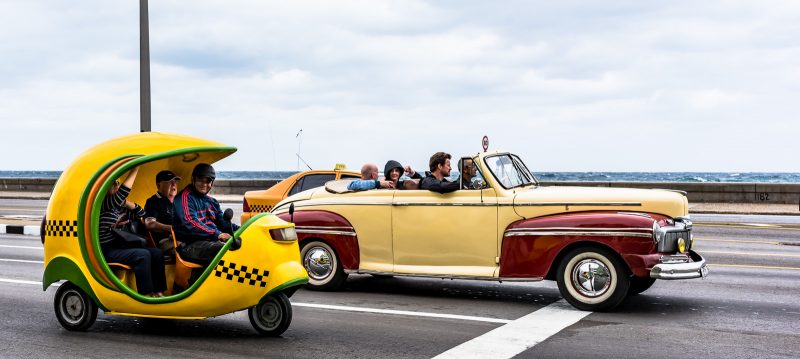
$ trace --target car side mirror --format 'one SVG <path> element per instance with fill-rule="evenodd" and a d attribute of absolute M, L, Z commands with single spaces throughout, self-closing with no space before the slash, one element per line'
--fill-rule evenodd
<path fill-rule="evenodd" d="M 224 212 L 223 215 L 223 219 L 229 222 L 232 220 L 234 213 L 232 209 L 231 208 L 227 208 Z"/>

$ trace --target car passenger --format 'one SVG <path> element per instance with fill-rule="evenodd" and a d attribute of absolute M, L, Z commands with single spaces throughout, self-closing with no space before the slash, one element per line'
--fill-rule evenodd
<path fill-rule="evenodd" d="M 223 218 L 223 213 L 220 208 L 219 202 L 207 194 L 211 191 L 215 177 L 215 170 L 210 164 L 200 163 L 194 167 L 190 184 L 185 187 L 176 197 L 173 203 L 175 218 L 172 226 L 177 239 L 187 244 L 178 251 L 182 257 L 192 262 L 204 265 L 208 265 L 219 252 L 238 226 Z"/>
<path fill-rule="evenodd" d="M 430 171 L 426 173 L 426 177 L 420 182 L 419 188 L 441 193 L 448 193 L 458 190 L 460 186 L 458 182 L 451 182 L 445 179 L 450 175 L 451 167 L 450 163 L 451 155 L 443 152 L 438 152 L 431 156 L 429 163 Z"/>
<path fill-rule="evenodd" d="M 370 163 L 362 165 L 361 172 L 361 179 L 352 181 L 348 186 L 348 190 L 353 191 L 360 191 L 380 188 L 384 189 L 389 188 L 394 188 L 394 184 L 389 181 L 382 181 L 378 180 L 378 169 L 377 165 Z"/>
<path fill-rule="evenodd" d="M 165 170 L 158 173 L 155 178 L 157 188 L 157 192 L 146 201 L 144 209 L 145 211 L 145 226 L 150 232 L 157 245 L 167 257 L 174 257 L 174 253 L 173 242 L 171 236 L 172 225 L 174 218 L 174 211 L 173 202 L 177 192 L 177 182 L 182 179 L 170 170 Z"/>
<path fill-rule="evenodd" d="M 133 267 L 135 274 L 137 290 L 139 293 L 154 297 L 162 297 L 166 287 L 165 269 L 162 251 L 156 248 L 127 248 L 123 240 L 115 235 L 111 228 L 122 228 L 128 221 L 145 216 L 144 211 L 139 205 L 126 200 L 138 174 L 138 167 L 134 167 L 121 186 L 118 179 L 110 189 L 102 204 L 99 221 L 99 241 L 104 258 L 110 263 L 121 263 Z"/>
<path fill-rule="evenodd" d="M 475 166 L 473 159 L 469 158 L 463 158 L 459 160 L 459 168 L 462 173 L 461 174 L 458 181 L 461 185 L 461 189 L 477 189 L 473 187 L 472 180 L 477 174 L 477 166 Z"/>
<path fill-rule="evenodd" d="M 393 182 L 393 188 L 400 189 L 418 189 L 418 182 L 411 180 L 399 180 L 404 173 L 409 177 L 413 179 L 421 180 L 423 177 L 412 169 L 409 165 L 403 167 L 398 161 L 392 160 L 388 160 L 385 166 L 384 175 L 387 180 Z"/>

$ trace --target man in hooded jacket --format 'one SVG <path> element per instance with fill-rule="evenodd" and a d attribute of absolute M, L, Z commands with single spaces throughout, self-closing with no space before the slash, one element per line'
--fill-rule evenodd
<path fill-rule="evenodd" d="M 408 165 L 404 167 L 397 161 L 393 160 L 388 160 L 384 169 L 384 175 L 386 179 L 394 184 L 394 188 L 399 189 L 417 189 L 417 183 L 412 181 L 400 180 L 400 178 L 404 173 L 412 179 L 420 179 L 424 178 L 420 174 L 416 172 Z"/>

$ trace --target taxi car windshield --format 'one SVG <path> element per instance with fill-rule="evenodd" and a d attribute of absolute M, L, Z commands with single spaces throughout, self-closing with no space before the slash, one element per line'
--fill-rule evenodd
<path fill-rule="evenodd" d="M 520 187 L 532 184 L 538 184 L 538 182 L 518 156 L 509 154 L 500 154 L 502 155 L 487 156 L 484 160 L 491 173 L 500 184 L 506 189 Z"/>

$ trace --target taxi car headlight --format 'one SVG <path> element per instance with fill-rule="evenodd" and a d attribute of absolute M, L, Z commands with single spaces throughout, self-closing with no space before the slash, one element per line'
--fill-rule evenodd
<path fill-rule="evenodd" d="M 297 235 L 295 227 L 285 227 L 283 228 L 278 228 L 270 229 L 269 232 L 273 240 L 278 241 L 297 241 Z"/>

